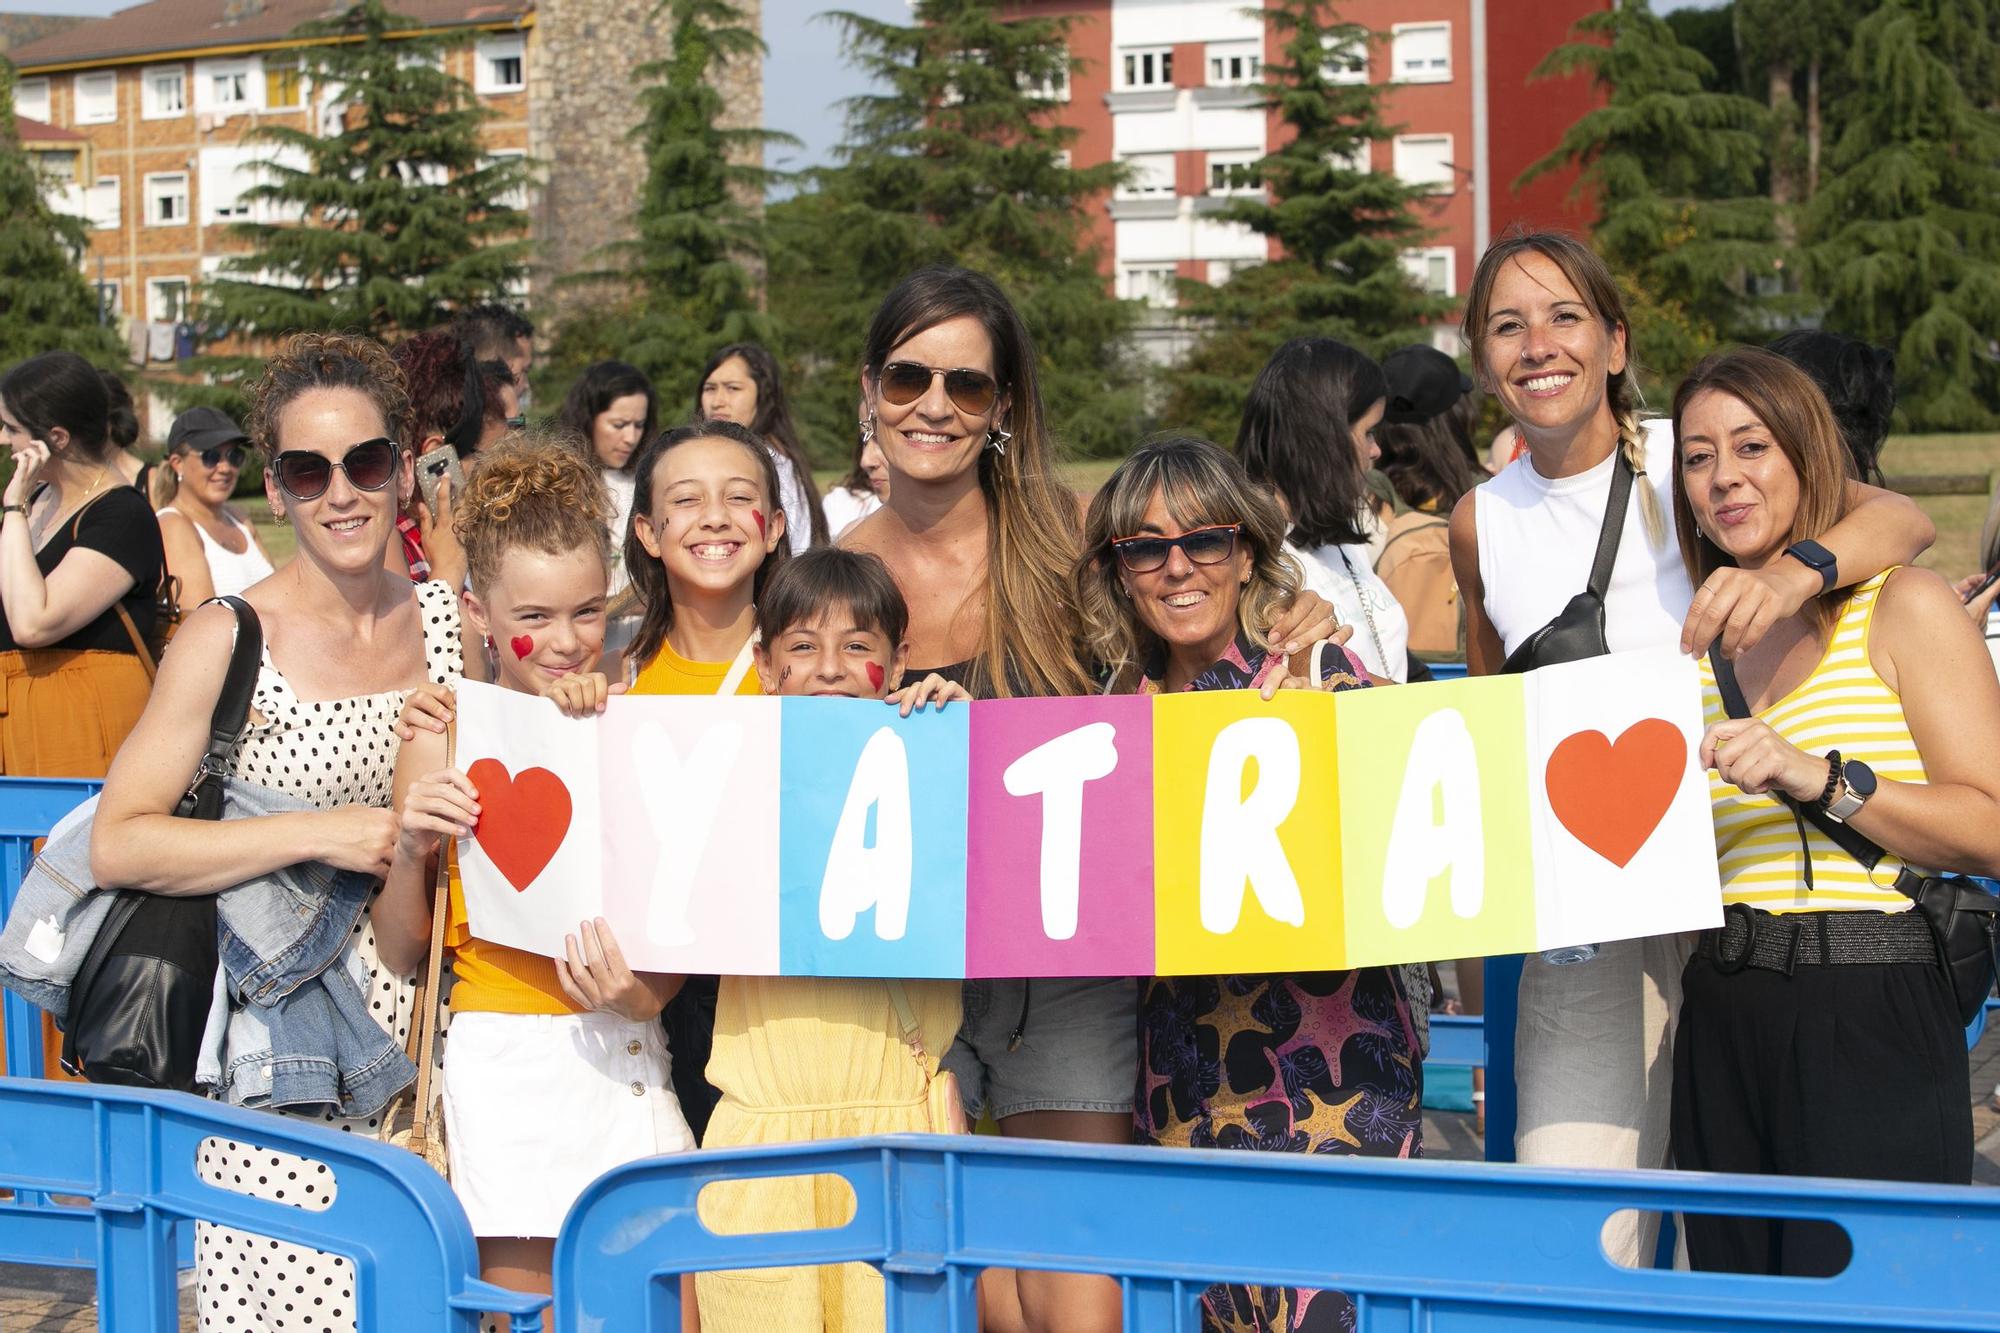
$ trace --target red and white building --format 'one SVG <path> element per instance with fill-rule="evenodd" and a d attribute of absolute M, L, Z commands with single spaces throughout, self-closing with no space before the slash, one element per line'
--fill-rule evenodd
<path fill-rule="evenodd" d="M 1215 216 L 1228 199 L 1227 166 L 1257 160 L 1277 144 L 1282 125 L 1260 106 L 1255 87 L 1278 44 L 1249 0 L 1016 0 L 1009 12 L 1019 16 L 1071 16 L 1070 53 L 1086 63 L 1058 96 L 1064 121 L 1079 131 L 1071 159 L 1081 167 L 1117 158 L 1135 174 L 1094 220 L 1107 273 L 1119 295 L 1171 306 L 1175 277 L 1221 282 L 1237 267 L 1273 257 L 1275 243 Z M 1517 192 L 1512 184 L 1527 166 L 1553 148 L 1570 125 L 1596 103 L 1593 91 L 1582 78 L 1529 82 L 1529 73 L 1584 15 L 1609 8 L 1612 0 L 1555 0 L 1536 6 L 1517 0 L 1335 0 L 1332 13 L 1380 36 L 1364 50 L 1328 51 L 1336 77 L 1387 86 L 1384 116 L 1394 135 L 1371 146 L 1371 165 L 1432 191 L 1424 210 L 1435 237 L 1405 255 L 1412 273 L 1438 294 L 1459 296 L 1489 239 L 1518 224 L 1582 227 L 1587 220 L 1571 193 L 1574 173 L 1556 172 Z"/>

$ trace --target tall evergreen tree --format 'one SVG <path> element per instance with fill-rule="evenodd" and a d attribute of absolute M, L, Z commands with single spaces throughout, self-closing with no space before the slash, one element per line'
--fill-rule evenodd
<path fill-rule="evenodd" d="M 849 57 L 883 90 L 849 102 L 848 136 L 836 165 L 813 173 L 814 194 L 773 209 L 772 307 L 785 331 L 798 394 L 823 459 L 845 461 L 851 450 L 858 390 L 855 372 L 868 319 L 879 300 L 911 269 L 934 261 L 985 270 L 1011 294 L 1038 343 L 1044 393 L 1058 437 L 1087 453 L 1112 453 L 1129 447 L 1140 406 L 1137 369 L 1128 345 L 1132 310 L 1110 295 L 1088 232 L 1088 217 L 1120 177 L 1114 163 L 1073 169 L 1064 158 L 1077 133 L 1057 123 L 1053 94 L 1067 83 L 1073 64 L 1064 41 L 1073 19 L 1033 17 L 1005 20 L 997 0 L 917 0 L 907 26 L 852 13 L 839 14 Z"/>
<path fill-rule="evenodd" d="M 1765 163 L 1766 110 L 1747 96 L 1708 90 L 1714 70 L 1700 53 L 1683 45 L 1644 0 L 1619 0 L 1614 9 L 1590 15 L 1574 26 L 1579 40 L 1555 49 L 1536 69 L 1538 78 L 1588 73 L 1605 93 L 1605 103 L 1578 120 L 1550 153 L 1529 167 L 1522 182 L 1567 165 L 1580 167 L 1579 185 L 1595 202 L 1594 245 L 1636 298 L 1632 335 L 1642 363 L 1674 380 L 1721 338 L 1757 333 L 1753 308 L 1757 285 L 1775 275 L 1779 258 L 1772 202 L 1759 191 L 1759 172 Z"/>
<path fill-rule="evenodd" d="M 795 139 L 762 129 L 723 127 L 726 104 L 715 80 L 728 61 L 761 61 L 764 45 L 730 0 L 663 0 L 670 25 L 670 55 L 641 67 L 643 118 L 631 133 L 644 147 L 646 175 L 634 221 L 635 238 L 605 247 L 603 268 L 573 276 L 577 284 L 601 284 L 613 279 L 630 294 L 625 300 L 598 301 L 568 318 L 556 341 L 552 379 L 562 379 L 596 360 L 614 358 L 631 363 L 652 377 L 673 416 L 690 402 L 705 358 L 716 348 L 735 341 L 772 342 L 774 325 L 760 307 L 757 275 L 766 243 L 758 203 L 774 175 L 751 160 L 754 150 Z"/>
<path fill-rule="evenodd" d="M 45 183 L 22 146 L 14 110 L 16 71 L 11 63 L 0 57 L 0 369 L 47 350 L 69 350 L 110 368 L 126 360 L 117 339 L 98 322 L 97 299 L 77 267 L 86 245 L 86 230 L 81 220 L 52 210 L 44 194 Z"/>
<path fill-rule="evenodd" d="M 444 54 L 465 38 L 435 33 L 405 36 L 422 25 L 389 12 L 382 0 L 360 0 L 334 16 L 302 25 L 294 34 L 314 43 L 300 48 L 304 71 L 345 113 L 328 112 L 325 133 L 268 123 L 246 132 L 244 141 L 274 150 L 261 182 L 243 191 L 244 201 L 291 220 L 236 222 L 230 231 L 250 248 L 225 260 L 219 276 L 203 285 L 202 317 L 214 332 L 268 336 L 299 329 L 350 329 L 391 336 L 437 325 L 455 308 L 503 298 L 527 275 L 526 215 L 509 201 L 529 185 L 530 170 L 520 157 L 488 157 L 479 130 L 492 113 L 479 104 L 468 84 L 444 69 Z M 209 370 L 227 372 L 230 363 L 210 358 Z"/>
<path fill-rule="evenodd" d="M 2000 423 L 2000 154 L 2000 10 L 1991 0 L 1884 0 L 1855 31 L 1846 69 L 1853 89 L 1842 105 L 1842 130 L 1829 155 L 1830 172 L 1807 215 L 1807 286 L 1823 304 L 1826 326 L 1897 350 L 1900 419 L 1919 430 L 1991 429 Z"/>
<path fill-rule="evenodd" d="M 1281 122 L 1282 145 L 1253 164 L 1232 169 L 1233 186 L 1263 185 L 1269 194 L 1235 198 L 1216 215 L 1278 242 L 1277 259 L 1237 270 L 1221 286 L 1181 283 L 1183 309 L 1204 331 L 1174 375 L 1164 417 L 1173 426 L 1191 428 L 1224 443 L 1233 441 L 1251 382 L 1271 353 L 1293 336 L 1331 336 L 1377 353 L 1419 336 L 1424 325 L 1446 314 L 1451 302 L 1422 293 L 1403 266 L 1401 252 L 1429 234 L 1417 214 L 1425 191 L 1367 166 L 1370 146 L 1395 132 L 1382 118 L 1380 86 L 1338 80 L 1336 62 L 1378 40 L 1362 26 L 1341 21 L 1319 0 L 1279 0 L 1265 10 L 1280 50 L 1264 70 L 1261 101 Z"/>

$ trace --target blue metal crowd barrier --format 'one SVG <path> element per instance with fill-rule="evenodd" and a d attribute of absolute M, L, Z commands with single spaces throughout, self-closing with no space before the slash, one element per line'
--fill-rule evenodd
<path fill-rule="evenodd" d="M 35 841 L 45 836 L 58 821 L 102 787 L 96 780 L 49 778 L 0 778 L 0 922 L 10 913 L 19 886 L 32 860 Z M 41 1011 L 10 991 L 4 993 L 5 1074 L 14 1077 L 40 1077 L 44 1072 Z"/>
<path fill-rule="evenodd" d="M 1570 1172 L 1479 1164 L 1086 1146 L 973 1137 L 899 1137 L 658 1157 L 615 1170 L 588 1187 L 566 1220 L 554 1257 L 558 1327 L 665 1333 L 679 1330 L 678 1275 L 684 1272 L 866 1261 L 884 1274 L 889 1332 L 974 1329 L 976 1274 L 989 1267 L 1106 1273 L 1121 1281 L 1126 1331 L 1192 1333 L 1198 1293 L 1214 1281 L 1345 1291 L 1356 1304 L 1357 1333 L 1537 1333 L 1555 1326 L 1647 1330 L 2000 1329 L 1991 1265 L 2000 1262 L 2000 1190 L 1684 1173 Z M 1813 1280 L 1620 1268 L 1605 1257 L 1599 1236 L 1609 1215 L 1621 1209 L 1830 1219 L 1850 1234 L 1855 1259 L 1839 1276 Z M 853 1220 L 835 1229 L 718 1236 L 697 1218 L 702 1188 L 731 1179 L 838 1175 L 854 1192 Z"/>
<path fill-rule="evenodd" d="M 178 1328 L 174 1231 L 197 1219 L 342 1255 L 353 1265 L 357 1327 L 376 1333 L 422 1328 L 477 1333 L 481 1311 L 510 1314 L 517 1333 L 540 1333 L 545 1298 L 503 1290 L 480 1281 L 477 1248 L 464 1214 L 444 1179 L 412 1153 L 279 1115 L 239 1110 L 184 1094 L 0 1078 L 0 1189 L 75 1197 L 80 1203 L 38 1207 L 0 1201 L 0 1262 L 96 1269 L 99 1328 L 111 1333 Z M 196 1154 L 209 1138 L 308 1157 L 332 1168 L 335 1189 L 323 1212 L 259 1199 L 200 1180 Z"/>

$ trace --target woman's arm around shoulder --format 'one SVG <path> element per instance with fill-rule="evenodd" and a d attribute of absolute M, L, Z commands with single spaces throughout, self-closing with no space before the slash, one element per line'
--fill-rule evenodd
<path fill-rule="evenodd" d="M 1452 566 L 1466 616 L 1468 674 L 1476 676 L 1490 675 L 1498 672 L 1505 659 L 1502 640 L 1483 609 L 1483 586 L 1479 565 L 1475 510 L 1475 491 L 1467 491 L 1455 505 L 1449 521 L 1449 547 Z"/>

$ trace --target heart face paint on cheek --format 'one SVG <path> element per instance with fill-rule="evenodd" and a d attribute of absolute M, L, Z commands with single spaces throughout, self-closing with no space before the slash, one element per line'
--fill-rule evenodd
<path fill-rule="evenodd" d="M 512 638 L 509 645 L 517 658 L 523 660 L 534 651 L 534 642 L 531 636 L 521 635 Z"/>
<path fill-rule="evenodd" d="M 885 678 L 885 672 L 881 665 L 873 661 L 869 661 L 865 665 L 867 675 L 871 683 L 872 688 L 878 690 L 882 689 Z"/>
<path fill-rule="evenodd" d="M 761 511 L 752 510 L 751 515 L 756 524 L 761 539 L 766 535 L 766 521 L 765 517 Z"/>

